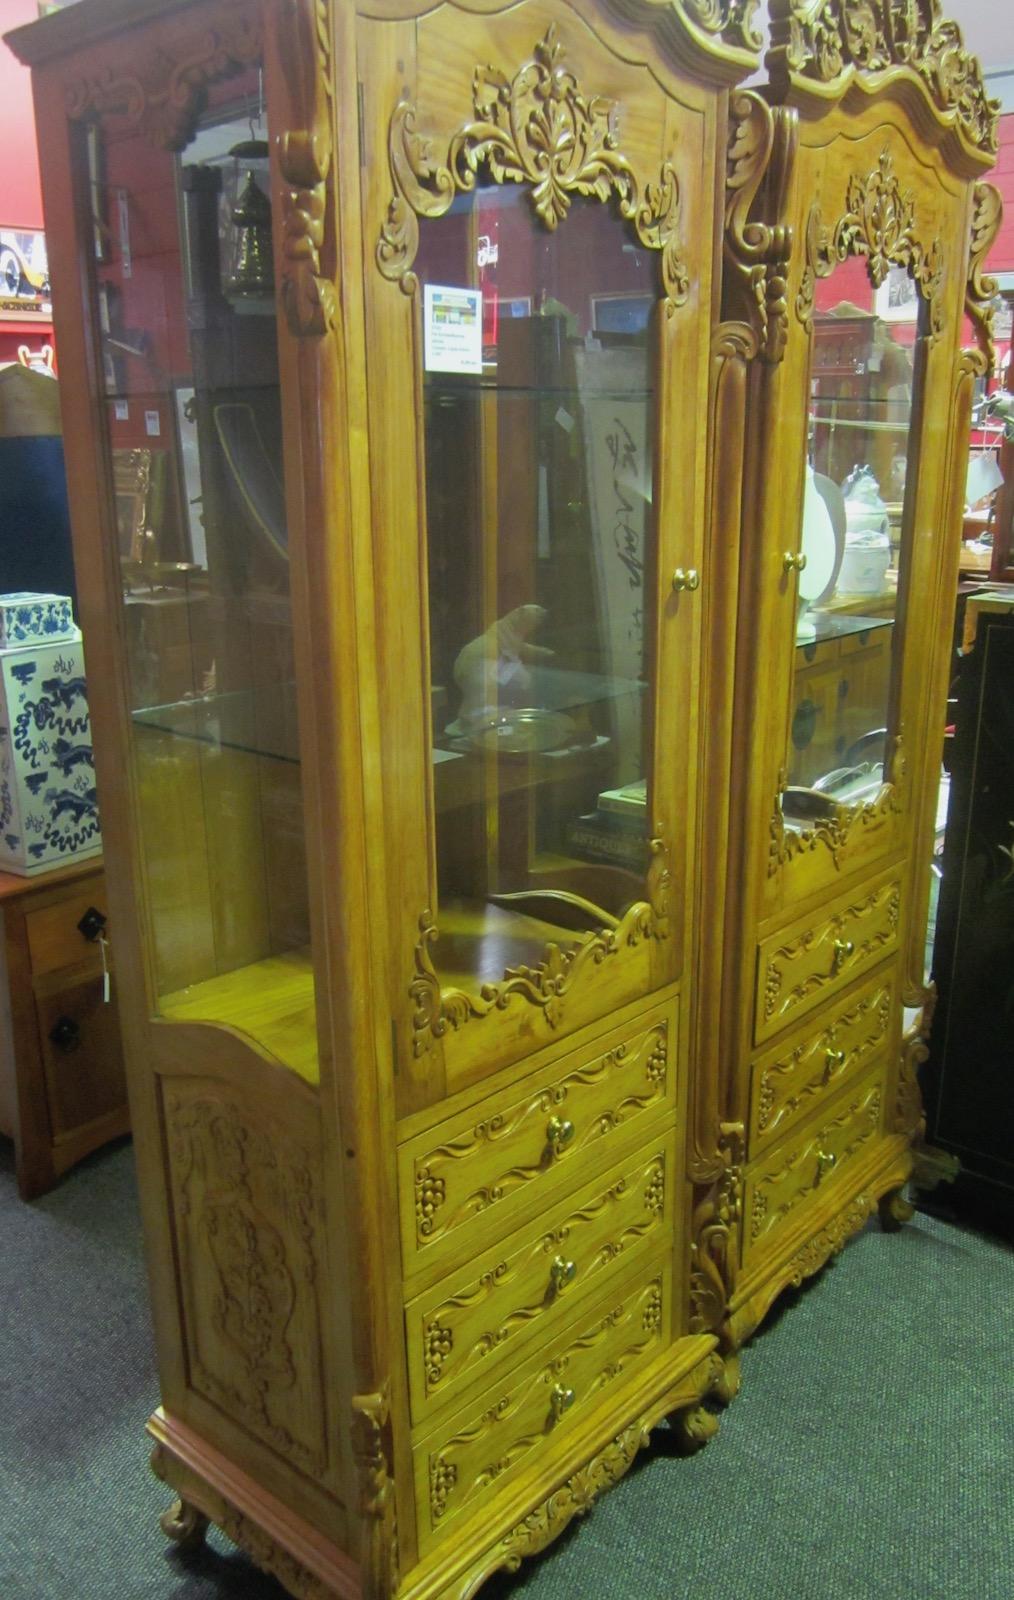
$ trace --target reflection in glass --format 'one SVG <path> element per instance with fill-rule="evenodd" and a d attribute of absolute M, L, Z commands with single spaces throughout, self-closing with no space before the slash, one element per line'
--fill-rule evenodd
<path fill-rule="evenodd" d="M 120 559 L 141 838 L 159 1010 L 177 1019 L 234 1023 L 303 1077 L 316 1077 L 317 1059 L 296 715 L 266 138 L 256 69 L 211 89 L 212 110 L 180 156 L 150 144 L 125 119 L 107 118 L 91 140 L 90 186 L 96 233 L 95 289 Z"/>
<path fill-rule="evenodd" d="M 507 967 L 542 960 L 547 941 L 569 946 L 615 924 L 627 906 L 645 896 L 650 659 L 645 586 L 655 556 L 652 509 L 653 379 L 650 336 L 657 298 L 656 263 L 606 205 L 579 199 L 554 233 L 540 225 L 523 190 L 492 185 L 458 198 L 445 218 L 423 225 L 417 271 L 422 288 L 433 771 L 439 904 L 436 966 L 444 981 L 501 979 Z"/>
<path fill-rule="evenodd" d="M 819 286 L 813 333 L 808 444 L 800 551 L 805 561 L 799 574 L 792 709 L 783 809 L 789 822 L 801 824 L 874 797 L 882 786 L 890 744 L 894 668 L 900 647 L 896 628 L 905 516 L 919 303 L 891 281 L 874 303 L 864 261 L 848 261 Z"/>

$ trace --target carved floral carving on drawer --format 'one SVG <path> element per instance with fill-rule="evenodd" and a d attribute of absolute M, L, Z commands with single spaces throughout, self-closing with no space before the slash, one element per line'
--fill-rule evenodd
<path fill-rule="evenodd" d="M 432 1243 L 472 1217 L 485 1212 L 647 1108 L 664 1103 L 668 1088 L 669 1046 L 667 1022 L 659 1022 L 634 1041 L 620 1043 L 597 1058 L 506 1109 L 482 1118 L 457 1136 L 431 1148 L 413 1162 L 413 1175 L 416 1241 L 420 1245 Z M 588 1115 L 571 1122 L 568 1111 L 577 1119 L 579 1109 Z"/>
<path fill-rule="evenodd" d="M 886 1043 L 893 1010 L 893 989 L 890 982 L 879 983 L 860 995 L 817 1036 L 801 1039 L 793 1049 L 758 1063 L 755 1080 L 756 1101 L 754 1135 L 768 1140 L 790 1124 L 809 1103 L 854 1071 Z"/>
<path fill-rule="evenodd" d="M 660 1153 L 646 1161 L 642 1158 L 587 1201 L 573 1207 L 560 1222 L 511 1243 L 510 1253 L 498 1260 L 487 1258 L 481 1269 L 455 1284 L 452 1294 L 442 1285 L 407 1308 L 409 1338 L 421 1344 L 421 1367 L 412 1366 L 409 1378 L 415 1391 L 420 1371 L 426 1399 L 442 1396 L 448 1388 L 476 1374 L 477 1368 L 542 1318 L 555 1317 L 569 1304 L 571 1284 L 582 1288 L 600 1272 L 627 1258 L 631 1250 L 656 1234 L 665 1214 L 667 1192 L 665 1155 Z"/>
<path fill-rule="evenodd" d="M 758 1034 L 765 1037 L 776 1031 L 796 1014 L 809 1009 L 823 997 L 887 953 L 897 942 L 901 903 L 901 885 L 892 879 L 844 906 L 818 924 L 779 944 L 769 940 L 763 945 Z"/>
<path fill-rule="evenodd" d="M 425 1451 L 427 1516 L 431 1529 L 474 1503 L 479 1496 L 542 1444 L 569 1414 L 576 1413 L 601 1390 L 657 1351 L 666 1329 L 664 1275 L 658 1272 L 647 1285 L 630 1290 L 623 1300 L 606 1311 L 598 1313 L 585 1332 L 567 1342 L 559 1353 L 542 1367 L 524 1375 L 476 1417 Z"/>
<path fill-rule="evenodd" d="M 776 1162 L 770 1164 L 752 1179 L 749 1207 L 749 1245 L 753 1247 L 770 1234 L 799 1206 L 807 1200 L 864 1146 L 875 1138 L 881 1126 L 882 1088 L 879 1081 L 854 1097 L 839 1114 L 809 1135 Z"/>

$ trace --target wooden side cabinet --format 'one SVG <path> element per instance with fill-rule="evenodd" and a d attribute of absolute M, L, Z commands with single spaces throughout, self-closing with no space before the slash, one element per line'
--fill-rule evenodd
<path fill-rule="evenodd" d="M 0 990 L 0 1132 L 14 1140 L 19 1191 L 26 1200 L 46 1192 L 63 1173 L 102 1143 L 130 1131 L 117 1011 L 109 996 L 109 946 L 104 873 L 94 860 L 33 878 L 0 874 L 3 973 Z"/>

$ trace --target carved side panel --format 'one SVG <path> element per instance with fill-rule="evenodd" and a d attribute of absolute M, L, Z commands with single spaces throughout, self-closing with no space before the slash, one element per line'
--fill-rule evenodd
<path fill-rule="evenodd" d="M 298 1471 L 320 1479 L 332 1476 L 322 1344 L 322 1314 L 319 1278 L 324 1257 L 319 1149 L 287 1135 L 277 1124 L 261 1123 L 237 1095 L 207 1079 L 163 1080 L 163 1105 L 169 1157 L 173 1227 L 184 1312 L 184 1341 L 191 1386 Z"/>
<path fill-rule="evenodd" d="M 969 265 L 965 301 L 965 309 L 975 328 L 978 345 L 985 363 L 985 375 L 991 373 L 995 365 L 995 349 L 993 339 L 993 306 L 998 290 L 996 279 L 984 273 L 983 267 L 999 231 L 1003 215 L 1003 203 L 999 192 L 992 183 L 980 182 L 974 188 Z"/>
<path fill-rule="evenodd" d="M 379 1393 L 353 1396 L 351 1429 L 353 1453 L 359 1476 L 359 1512 L 362 1519 L 360 1560 L 364 1576 L 363 1588 L 364 1600 L 387 1600 L 396 1593 L 399 1582 L 399 1556 L 394 1486 L 391 1475 L 392 1445 L 389 1389 L 386 1383 Z"/>
<path fill-rule="evenodd" d="M 740 1123 L 722 1124 L 719 1147 L 726 1163 L 718 1179 L 698 1197 L 695 1207 L 692 1226 L 690 1291 L 691 1304 L 690 1332 L 694 1333 L 717 1332 L 722 1326 L 736 1271 L 736 1245 L 742 1213 L 743 1189 L 744 1126 Z"/>

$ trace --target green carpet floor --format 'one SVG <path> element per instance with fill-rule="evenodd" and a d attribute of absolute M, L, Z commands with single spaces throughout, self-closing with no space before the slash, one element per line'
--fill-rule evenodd
<path fill-rule="evenodd" d="M 869 1229 L 830 1268 L 779 1308 L 743 1356 L 743 1390 L 708 1447 L 689 1461 L 672 1456 L 664 1428 L 625 1480 L 543 1558 L 486 1587 L 487 1600 L 840 1600 L 1014 1600 L 1014 1273 L 1010 1248 L 922 1215 L 896 1236 Z M 169 1496 L 149 1474 L 143 1423 L 156 1398 L 130 1145 L 100 1152 L 43 1199 L 26 1207 L 16 1197 L 9 1144 L 0 1140 L 0 1600 L 279 1600 L 283 1592 L 215 1534 L 207 1549 L 185 1559 L 167 1548 L 156 1521 Z"/>

